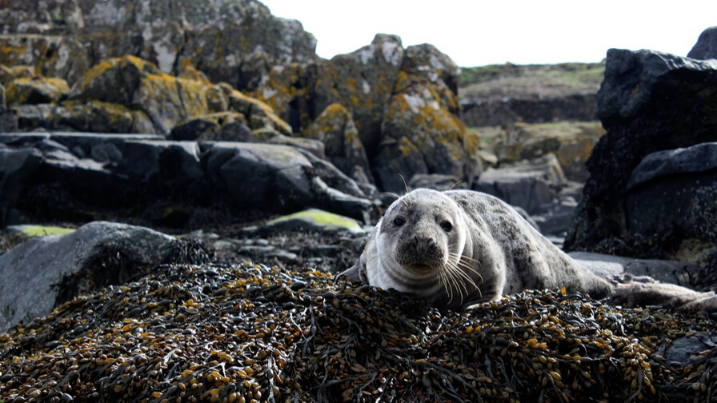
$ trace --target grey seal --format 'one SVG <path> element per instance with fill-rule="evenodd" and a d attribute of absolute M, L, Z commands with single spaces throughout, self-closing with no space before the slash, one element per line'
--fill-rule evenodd
<path fill-rule="evenodd" d="M 569 291 L 579 291 L 597 299 L 610 296 L 614 290 L 609 282 L 584 268 L 544 237 L 509 205 L 497 198 L 483 193 L 467 190 L 438 191 L 429 189 L 415 189 L 391 204 L 370 235 L 367 244 L 355 265 L 339 275 L 385 289 L 392 289 L 424 297 L 429 305 L 456 310 L 467 309 L 477 304 L 498 299 L 504 295 L 528 289 L 565 288 Z"/>

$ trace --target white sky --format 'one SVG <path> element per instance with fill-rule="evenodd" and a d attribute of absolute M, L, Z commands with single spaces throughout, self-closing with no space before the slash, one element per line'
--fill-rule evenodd
<path fill-rule="evenodd" d="M 717 25 L 717 0 L 592 0 L 461 0 L 362 0 L 358 1 L 334 0 L 258 0 L 269 7 L 274 16 L 299 20 L 317 39 L 317 55 L 326 58 L 353 51 L 370 43 L 377 32 L 400 35 L 404 47 L 416 44 L 430 43 L 449 56 L 460 66 L 467 67 L 506 63 L 525 64 L 542 64 L 566 62 L 600 62 L 609 48 L 650 49 L 686 56 L 705 28 Z"/>

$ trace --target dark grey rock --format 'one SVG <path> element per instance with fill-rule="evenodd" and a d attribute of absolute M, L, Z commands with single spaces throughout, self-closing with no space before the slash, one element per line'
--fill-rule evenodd
<path fill-rule="evenodd" d="M 496 169 L 490 168 L 483 172 L 477 181 L 472 189 L 493 195 L 514 206 L 518 206 L 526 210 L 529 214 L 534 215 L 547 212 L 558 198 L 558 194 L 567 182 L 559 163 L 554 155 L 549 154 L 544 157 L 533 161 L 523 161 L 519 163 L 500 167 Z"/>
<path fill-rule="evenodd" d="M 416 174 L 409 180 L 408 185 L 409 189 L 424 188 L 428 188 L 443 191 L 451 189 L 465 189 L 466 185 L 457 177 L 452 175 L 430 174 Z"/>
<path fill-rule="evenodd" d="M 707 59 L 713 59 L 717 58 L 717 26 L 705 29 L 700 35 L 697 42 L 687 55 L 690 58 L 706 60 Z"/>
<path fill-rule="evenodd" d="M 599 115 L 606 132 L 594 147 L 586 166 L 591 175 L 585 183 L 584 197 L 573 220 L 565 244 L 566 250 L 590 249 L 607 239 L 626 239 L 635 228 L 628 224 L 631 220 L 625 208 L 629 182 L 634 170 L 646 156 L 656 152 L 688 147 L 702 143 L 717 141 L 717 124 L 714 95 L 704 89 L 717 87 L 717 59 L 699 60 L 646 50 L 636 51 L 610 49 L 608 53 L 604 80 L 598 94 Z M 671 244 L 680 245 L 684 235 L 664 233 L 642 235 L 662 237 L 669 236 Z"/>
<path fill-rule="evenodd" d="M 120 248 L 132 249 L 131 255 L 141 264 L 148 264 L 167 254 L 175 238 L 146 228 L 107 222 L 94 222 L 83 226 L 73 233 L 65 235 L 52 235 L 33 238 L 0 256 L 0 277 L 4 278 L 0 285 L 0 332 L 6 331 L 17 323 L 50 314 L 56 305 L 59 293 L 56 285 L 61 283 L 64 277 L 80 274 L 88 261 L 101 251 L 100 245 L 111 243 Z M 83 275 L 89 276 L 90 272 Z"/>
<path fill-rule="evenodd" d="M 717 142 L 699 144 L 686 148 L 682 148 L 657 152 L 647 155 L 632 172 L 626 190 L 630 190 L 639 185 L 671 175 L 679 175 L 693 173 L 705 172 L 710 170 L 717 169 Z"/>
<path fill-rule="evenodd" d="M 26 183 L 30 181 L 38 172 L 42 159 L 42 154 L 39 150 L 31 148 L 17 149 L 2 147 L 0 150 L 0 226 L 6 223 Z"/>

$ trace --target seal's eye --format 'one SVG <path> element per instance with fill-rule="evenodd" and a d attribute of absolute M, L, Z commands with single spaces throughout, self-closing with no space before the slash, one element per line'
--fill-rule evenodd
<path fill-rule="evenodd" d="M 448 221 L 442 221 L 440 225 L 442 229 L 446 232 L 450 232 L 452 229 L 452 224 Z"/>
<path fill-rule="evenodd" d="M 399 216 L 395 218 L 393 222 L 395 226 L 399 227 L 405 224 L 406 220 L 402 217 Z"/>

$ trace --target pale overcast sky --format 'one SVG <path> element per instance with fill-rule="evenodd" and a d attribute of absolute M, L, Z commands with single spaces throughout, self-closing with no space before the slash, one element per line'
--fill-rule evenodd
<path fill-rule="evenodd" d="M 270 8 L 274 16 L 299 20 L 318 40 L 317 55 L 328 59 L 337 54 L 348 53 L 370 43 L 376 33 L 391 33 L 401 36 L 404 47 L 415 44 L 430 43 L 449 56 L 460 66 L 465 67 L 511 62 L 517 64 L 536 64 L 570 62 L 598 62 L 604 58 L 609 48 L 650 49 L 685 56 L 696 42 L 700 34 L 706 27 L 717 26 L 717 0 L 655 0 L 649 1 L 623 0 L 569 1 L 547 0 L 414 0 L 365 0 L 357 1 L 335 0 L 259 0 Z"/>

